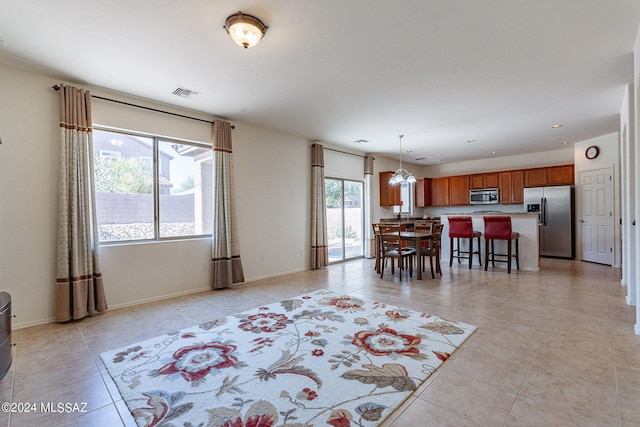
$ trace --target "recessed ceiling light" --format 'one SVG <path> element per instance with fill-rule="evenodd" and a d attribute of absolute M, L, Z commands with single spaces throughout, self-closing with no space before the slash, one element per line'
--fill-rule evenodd
<path fill-rule="evenodd" d="M 477 141 L 474 139 L 469 139 L 468 138 L 467 143 L 472 143 Z"/>
<path fill-rule="evenodd" d="M 491 151 L 490 154 L 492 155 L 494 155 L 498 152 L 494 151 Z"/>
<path fill-rule="evenodd" d="M 353 141 L 355 143 L 359 144 L 368 143 L 369 141 L 365 139 L 361 139 Z"/>
<path fill-rule="evenodd" d="M 555 124 L 550 127 L 556 129 L 561 127 L 564 125 L 560 124 Z"/>
<path fill-rule="evenodd" d="M 570 142 L 568 141 L 562 141 L 561 144 L 564 145 L 568 144 Z"/>

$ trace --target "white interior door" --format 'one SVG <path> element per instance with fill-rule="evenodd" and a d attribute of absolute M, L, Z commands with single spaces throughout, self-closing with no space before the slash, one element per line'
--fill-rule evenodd
<path fill-rule="evenodd" d="M 579 172 L 579 217 L 580 231 L 582 235 L 582 260 L 604 264 L 612 265 L 614 257 L 613 249 L 614 241 L 613 195 L 611 167 Z"/>

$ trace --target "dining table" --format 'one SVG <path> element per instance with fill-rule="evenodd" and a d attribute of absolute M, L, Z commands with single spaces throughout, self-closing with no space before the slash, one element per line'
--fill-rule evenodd
<path fill-rule="evenodd" d="M 421 259 L 422 243 L 428 241 L 432 239 L 432 233 L 428 231 L 400 231 L 400 237 L 402 241 L 413 242 L 415 246 L 417 258 L 419 260 Z M 418 261 L 417 272 L 417 279 L 422 281 L 422 269 L 420 268 L 420 264 Z M 376 251 L 376 265 L 379 265 L 379 251 Z M 394 237 L 398 233 L 391 233 Z M 383 268 L 381 265 L 379 268 Z M 378 236 L 375 238 L 378 239 Z"/>

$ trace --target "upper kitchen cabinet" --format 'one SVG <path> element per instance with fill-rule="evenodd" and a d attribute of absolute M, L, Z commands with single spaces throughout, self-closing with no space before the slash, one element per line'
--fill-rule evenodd
<path fill-rule="evenodd" d="M 524 171 L 525 187 L 530 187 L 547 186 L 547 168 L 536 168 L 534 169 L 527 169 Z"/>
<path fill-rule="evenodd" d="M 380 182 L 380 206 L 399 206 L 401 198 L 400 195 L 400 185 L 396 184 L 396 185 L 389 184 L 389 181 L 394 172 L 388 171 L 379 172 Z"/>
<path fill-rule="evenodd" d="M 450 205 L 470 205 L 469 197 L 470 183 L 470 179 L 469 175 L 462 175 L 460 176 L 453 176 L 449 177 L 450 193 L 450 200 L 449 198 Z"/>
<path fill-rule="evenodd" d="M 475 174 L 469 175 L 470 190 L 472 189 L 498 188 L 498 172 L 493 172 L 489 173 L 485 173 Z"/>
<path fill-rule="evenodd" d="M 555 166 L 531 169 L 524 170 L 525 178 L 524 186 L 527 187 L 550 186 L 559 185 L 569 185 L 574 184 L 574 164 L 567 165 Z"/>
<path fill-rule="evenodd" d="M 516 170 L 514 171 L 501 172 L 498 174 L 499 180 L 499 185 L 498 185 L 500 196 L 500 204 L 518 204 L 523 203 L 524 183 L 524 171 L 520 170 Z"/>
<path fill-rule="evenodd" d="M 444 177 L 440 178 L 431 178 L 431 206 L 448 206 L 450 203 L 449 193 L 450 183 L 450 177 Z"/>
<path fill-rule="evenodd" d="M 524 171 L 522 170 L 511 171 L 511 203 L 516 204 L 522 204 L 524 201 Z"/>
<path fill-rule="evenodd" d="M 570 185 L 574 184 L 574 165 L 565 165 L 561 166 L 547 167 L 547 185 L 553 186 L 554 185 Z"/>
<path fill-rule="evenodd" d="M 415 207 L 425 207 L 431 205 L 431 178 L 418 178 L 416 184 L 414 185 L 415 189 Z"/>

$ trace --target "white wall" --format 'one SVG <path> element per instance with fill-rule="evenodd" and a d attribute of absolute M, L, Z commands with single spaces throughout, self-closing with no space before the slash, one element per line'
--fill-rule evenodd
<path fill-rule="evenodd" d="M 513 170 L 540 167 L 570 164 L 574 164 L 574 153 L 571 147 L 544 152 L 513 156 L 493 157 L 486 159 L 448 164 L 424 166 L 422 169 L 422 176 L 431 178 L 488 172 Z"/>
<path fill-rule="evenodd" d="M 55 267 L 58 137 L 58 95 L 49 87 L 60 82 L 6 68 L 0 67 L 0 132 L 3 142 L 0 146 L 0 289 L 12 294 L 12 308 L 17 317 L 14 321 L 15 325 L 43 322 L 53 319 Z"/>
<path fill-rule="evenodd" d="M 54 302 L 57 191 L 58 129 L 58 94 L 51 89 L 59 80 L 7 68 L 0 67 L 0 135 L 4 143 L 0 146 L 0 289 L 12 294 L 16 328 L 52 321 Z M 240 247 L 246 279 L 250 280 L 308 269 L 310 253 L 310 143 L 303 139 L 236 123 L 233 137 Z M 100 252 L 108 304 L 112 308 L 210 288 L 210 239 L 195 239 L 182 241 L 104 246 Z M 200 125 L 160 114 L 155 118 L 130 107 L 121 108 L 96 99 L 94 117 L 97 123 L 150 132 L 154 131 L 196 140 L 210 140 L 210 125 Z M 90 88 L 93 93 L 131 102 L 131 97 L 97 88 Z M 185 114 L 182 110 L 133 98 L 136 103 Z M 187 112 L 191 116 L 202 117 L 203 113 Z"/>
<path fill-rule="evenodd" d="M 635 177 L 636 173 L 635 166 L 636 149 L 635 144 L 634 97 L 634 84 L 629 84 L 626 88 L 621 108 L 620 119 L 620 145 L 621 205 L 621 212 L 622 220 L 621 224 L 622 248 L 622 256 L 621 261 L 622 267 L 621 284 L 627 287 L 627 303 L 636 305 L 636 288 L 635 284 L 636 272 L 636 238 L 633 223 L 635 216 Z"/>
<path fill-rule="evenodd" d="M 634 167 L 636 172 L 635 177 L 635 188 L 640 190 L 640 148 L 637 146 L 640 141 L 640 30 L 636 36 L 634 47 L 634 64 L 633 79 L 635 94 L 633 101 L 634 109 L 634 115 L 633 119 L 634 127 L 635 161 Z M 633 196 L 633 202 L 635 207 L 634 218 L 636 220 L 635 233 L 635 241 L 640 243 L 640 225 L 638 222 L 640 219 L 640 203 L 636 192 Z M 636 322 L 634 328 L 636 334 L 640 336 L 640 304 L 636 303 Z M 640 295 L 640 268 L 636 268 L 635 282 L 636 290 L 636 296 Z M 636 266 L 640 266 L 640 250 L 636 250 L 635 262 Z"/>

